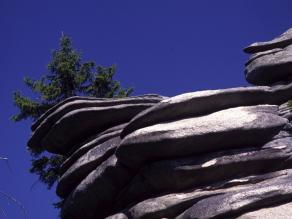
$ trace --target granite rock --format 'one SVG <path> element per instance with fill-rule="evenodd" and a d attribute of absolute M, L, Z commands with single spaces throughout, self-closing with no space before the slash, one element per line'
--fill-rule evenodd
<path fill-rule="evenodd" d="M 78 159 L 61 177 L 57 186 L 57 190 L 56 191 L 59 196 L 64 198 L 64 197 L 68 196 L 73 189 L 91 172 L 95 169 L 104 161 L 109 157 L 114 154 L 115 151 L 120 142 L 120 137 L 118 136 L 100 144 L 96 146 Z"/>
<path fill-rule="evenodd" d="M 155 125 L 136 130 L 125 138 L 121 143 L 116 152 L 117 156 L 121 162 L 131 168 L 137 168 L 145 162 L 174 157 L 181 157 L 233 148 L 245 147 L 249 145 L 259 145 L 266 142 L 284 127 L 288 120 L 277 115 L 278 107 L 274 105 L 261 105 L 257 106 L 232 108 L 216 112 L 205 116 L 189 118 Z"/>
<path fill-rule="evenodd" d="M 265 54 L 259 54 L 255 57 L 251 59 L 254 59 L 246 66 L 245 71 L 247 81 L 252 84 L 259 85 L 267 85 L 276 83 L 280 81 L 288 80 L 292 80 L 292 45 L 288 46 L 283 49 L 275 50 Z"/>
<path fill-rule="evenodd" d="M 289 29 L 278 37 L 272 40 L 264 42 L 257 42 L 252 44 L 244 49 L 245 52 L 248 53 L 256 53 L 265 51 L 277 48 L 283 48 L 291 44 L 292 44 L 292 28 Z"/>
<path fill-rule="evenodd" d="M 72 191 L 67 199 L 66 199 L 61 211 L 61 217 L 64 219 L 78 219 L 82 218 L 91 219 L 103 218 L 107 216 L 111 210 L 112 205 L 118 192 L 127 184 L 129 180 L 132 175 L 124 166 L 120 164 L 114 155 L 112 155 L 97 168 L 93 171 Z"/>
<path fill-rule="evenodd" d="M 107 99 L 90 97 L 71 97 L 54 106 L 41 116 L 32 126 L 32 136 L 28 143 L 31 148 L 44 148 L 51 152 L 64 155 L 65 160 L 60 168 L 60 179 L 57 186 L 57 194 L 63 198 L 61 213 L 61 219 L 93 219 L 106 218 L 110 219 L 203 218 L 290 218 L 292 198 L 292 117 L 291 109 L 292 89 L 291 59 L 292 49 L 292 28 L 279 37 L 271 41 L 253 44 L 244 50 L 252 54 L 245 66 L 247 80 L 253 84 L 265 86 L 242 87 L 192 92 L 168 98 L 157 95 L 145 95 L 134 97 Z"/>
<path fill-rule="evenodd" d="M 234 107 L 258 105 L 263 104 L 281 104 L 292 98 L 292 83 L 286 85 L 270 87 L 266 86 L 229 88 L 227 89 L 213 90 L 199 91 L 180 95 L 163 100 L 159 103 L 152 107 L 143 111 L 133 118 L 129 124 L 124 129 L 121 134 L 122 138 L 138 129 L 156 124 L 185 118 L 205 115 L 217 111 Z"/>

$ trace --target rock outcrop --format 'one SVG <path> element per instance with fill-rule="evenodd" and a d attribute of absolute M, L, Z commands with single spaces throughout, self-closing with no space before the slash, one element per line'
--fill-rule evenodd
<path fill-rule="evenodd" d="M 157 95 L 147 95 L 134 97 L 111 99 L 80 97 L 72 97 L 58 104 L 46 112 L 32 127 L 33 134 L 27 145 L 34 148 L 41 147 L 53 153 L 62 154 L 67 158 L 63 163 L 60 170 L 61 175 L 57 187 L 57 194 L 65 200 L 61 210 L 61 219 L 91 219 L 106 218 L 110 219 L 167 218 L 185 219 L 190 218 L 291 218 L 292 194 L 292 113 L 289 102 L 292 98 L 292 30 L 290 29 L 279 37 L 271 41 L 252 44 L 244 50 L 252 54 L 245 68 L 246 79 L 255 86 L 193 92 L 169 98 Z"/>
<path fill-rule="evenodd" d="M 245 69 L 247 81 L 253 84 L 258 85 L 271 85 L 280 82 L 286 82 L 292 80 L 292 39 L 292 28 L 291 28 L 279 37 L 267 42 L 263 42 L 251 44 L 249 47 L 245 48 L 245 51 L 252 54 L 250 58 L 246 64 L 246 69 Z"/>

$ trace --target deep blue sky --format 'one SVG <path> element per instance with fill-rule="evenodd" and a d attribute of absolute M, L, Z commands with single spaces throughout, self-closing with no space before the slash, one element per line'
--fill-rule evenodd
<path fill-rule="evenodd" d="M 35 0 L 0 0 L 0 69 L 1 73 L 0 88 L 1 109 L 0 113 L 1 133 L 0 155 L 8 157 L 12 171 L 8 169 L 5 163 L 0 161 L 1 178 L 0 183 L 0 190 L 9 193 L 18 199 L 26 208 L 31 219 L 48 219 L 57 218 L 58 211 L 54 210 L 51 204 L 57 200 L 53 190 L 48 191 L 44 185 L 38 183 L 31 191 L 30 186 L 38 179 L 29 173 L 30 157 L 26 150 L 26 142 L 30 134 L 29 122 L 13 123 L 8 118 L 18 110 L 12 105 L 12 91 L 21 90 L 28 93 L 22 82 L 23 76 L 28 76 L 38 79 L 46 70 L 45 66 L 50 61 L 50 51 L 58 46 L 58 41 L 62 31 L 71 36 L 75 47 L 83 51 L 84 60 L 93 60 L 102 65 L 117 64 L 118 70 L 116 78 L 121 81 L 124 86 L 135 86 L 135 94 L 156 93 L 171 96 L 182 93 L 206 89 L 223 88 L 248 85 L 244 80 L 243 67 L 247 57 L 242 51 L 243 47 L 255 41 L 268 40 L 292 27 L 292 0 L 277 1 L 235 0 L 212 1 L 208 0 L 147 0 L 142 1 L 132 0 L 91 0 L 82 1 L 56 0 L 45 1 Z M 0 207 L 6 209 L 9 219 L 24 218 L 20 211 L 13 205 L 8 205 L 6 200 L 0 197 Z M 5 218 L 0 213 L 0 219 Z"/>

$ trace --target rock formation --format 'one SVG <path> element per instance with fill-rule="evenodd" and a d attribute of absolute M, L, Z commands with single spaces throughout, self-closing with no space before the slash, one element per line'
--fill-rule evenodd
<path fill-rule="evenodd" d="M 89 219 L 108 218 L 112 219 L 165 218 L 185 219 L 190 218 L 238 218 L 242 219 L 255 218 L 292 218 L 292 126 L 289 100 L 292 99 L 292 28 L 279 37 L 268 42 L 254 43 L 243 50 L 252 54 L 246 65 L 245 71 L 246 79 L 255 86 L 193 92 L 169 98 L 157 95 L 149 95 L 112 99 L 103 99 L 83 97 L 72 97 L 58 104 L 45 113 L 32 127 L 33 134 L 27 145 L 31 147 L 44 147 L 50 152 L 63 155 L 67 157 L 60 170 L 61 177 L 57 186 L 57 194 L 65 200 L 61 212 L 61 219 Z"/>

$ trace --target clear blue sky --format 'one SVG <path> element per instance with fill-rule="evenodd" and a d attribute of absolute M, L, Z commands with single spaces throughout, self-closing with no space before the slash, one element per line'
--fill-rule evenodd
<path fill-rule="evenodd" d="M 12 171 L 8 169 L 5 163 L 0 161 L 1 178 L 0 183 L 0 190 L 9 193 L 18 199 L 28 211 L 31 219 L 48 219 L 57 218 L 58 211 L 53 209 L 51 204 L 57 200 L 54 189 L 49 192 L 43 184 L 37 184 L 31 191 L 30 186 L 38 179 L 29 173 L 30 157 L 26 150 L 26 142 L 30 134 L 30 122 L 13 123 L 8 118 L 18 110 L 12 105 L 12 92 L 17 89 L 28 93 L 22 82 L 23 76 L 29 76 L 37 79 L 46 71 L 45 67 L 50 59 L 50 51 L 58 46 L 58 41 L 62 31 L 71 36 L 75 47 L 83 51 L 84 60 L 93 60 L 102 65 L 109 65 L 114 63 L 118 65 L 117 79 L 121 81 L 124 86 L 135 86 L 135 94 L 156 93 L 171 96 L 182 93 L 206 89 L 223 88 L 248 85 L 244 79 L 243 69 L 247 56 L 242 52 L 242 48 L 255 41 L 268 40 L 281 33 L 292 26 L 292 0 L 277 1 L 253 0 L 212 0 L 147 0 L 142 1 L 132 0 L 88 0 L 84 1 L 54 0 L 47 1 L 33 0 L 0 0 L 0 61 L 1 81 L 0 90 L 1 106 L 0 110 L 1 134 L 0 155 L 8 157 Z M 16 219 L 24 218 L 20 211 L 13 205 L 8 205 L 5 199 L 0 198 L 0 207 L 6 209 L 9 219 Z"/>

